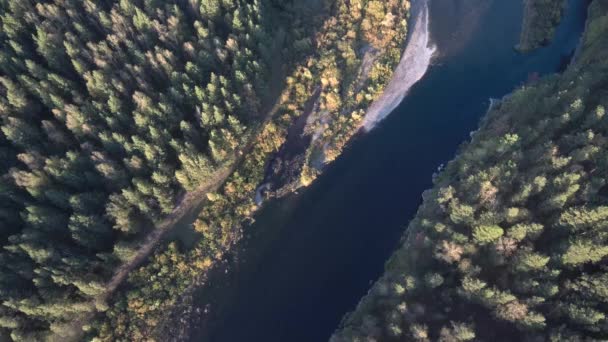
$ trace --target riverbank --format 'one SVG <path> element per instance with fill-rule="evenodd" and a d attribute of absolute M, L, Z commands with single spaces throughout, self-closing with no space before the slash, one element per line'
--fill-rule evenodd
<path fill-rule="evenodd" d="M 556 224 L 552 218 L 566 204 L 574 208 L 586 202 L 598 203 L 594 194 L 574 195 L 583 184 L 570 185 L 568 199 L 560 196 L 559 205 L 548 206 L 555 198 L 548 189 L 512 191 L 531 179 L 552 185 L 551 177 L 562 175 L 562 171 L 550 172 L 551 168 L 581 170 L 577 176 L 584 182 L 603 183 L 587 165 L 601 156 L 563 156 L 578 149 L 561 140 L 576 134 L 571 131 L 588 124 L 594 131 L 602 129 L 603 106 L 596 100 L 605 89 L 607 44 L 597 37 L 605 33 L 596 32 L 592 38 L 587 28 L 579 42 L 579 48 L 586 61 L 581 63 L 574 61 L 563 74 L 549 77 L 517 90 L 488 111 L 470 140 L 434 181 L 434 187 L 423 194 L 424 201 L 405 232 L 399 247 L 385 265 L 385 272 L 358 304 L 356 310 L 345 317 L 330 341 L 418 339 L 425 341 L 438 339 L 510 341 L 523 338 L 550 339 L 581 339 L 587 336 L 598 336 L 596 328 L 582 328 L 576 317 L 564 308 L 582 305 L 567 296 L 564 280 L 548 277 L 538 268 L 524 268 L 520 263 L 531 251 L 540 231 L 517 235 L 516 230 L 533 228 L 525 222 L 533 216 L 537 229 L 544 230 L 542 245 L 552 243 L 549 228 Z M 596 29 L 606 30 L 608 3 L 595 0 L 586 27 L 591 21 Z M 552 146 L 566 165 L 542 165 L 542 160 L 525 160 L 526 156 L 540 153 L 541 146 Z M 544 292 L 545 286 L 522 289 L 516 279 L 531 279 L 527 284 L 541 281 L 550 285 L 559 296 Z M 480 232 L 481 224 L 489 230 L 499 226 L 501 235 L 484 242 Z M 560 273 L 557 269 L 564 257 L 551 255 L 550 272 Z M 561 121 L 564 108 L 570 109 L 576 119 Z M 508 311 L 516 306 L 523 309 L 522 313 L 512 317 Z M 542 253 L 560 253 L 558 248 L 543 248 Z M 576 279 L 569 272 L 565 285 Z M 518 140 L 510 144 L 505 141 L 509 138 Z M 564 311 L 556 315 L 556 307 Z M 534 196 L 531 203 L 525 199 Z"/>
<path fill-rule="evenodd" d="M 370 279 L 376 279 L 395 244 L 410 213 L 418 206 L 419 194 L 430 185 L 430 176 L 441 163 L 451 158 L 458 144 L 466 139 L 488 107 L 487 98 L 499 98 L 527 80 L 529 74 L 536 72 L 542 75 L 556 70 L 562 55 L 568 55 L 571 50 L 562 37 L 556 40 L 559 44 L 531 56 L 521 56 L 513 52 L 521 23 L 521 6 L 512 2 L 494 2 L 489 11 L 482 16 L 478 30 L 459 54 L 447 60 L 439 60 L 392 115 L 368 134 L 358 136 L 335 162 L 330 164 L 318 178 L 298 195 L 269 202 L 256 216 L 256 222 L 246 231 L 260 236 L 262 242 L 251 236 L 249 249 L 259 251 L 258 244 L 266 246 L 256 261 L 251 259 L 230 271 L 235 281 L 230 301 L 212 326 L 200 327 L 212 335 L 211 341 L 263 340 L 268 341 L 319 341 L 327 339 L 344 313 L 352 309 L 362 294 L 368 290 Z M 434 12 L 435 22 L 445 23 L 444 18 L 454 18 L 454 12 Z M 449 35 L 455 30 L 448 26 L 444 31 Z M 277 204 L 290 204 L 291 209 L 287 210 Z M 428 101 L 439 96 L 442 101 Z M 464 23 L 470 17 L 460 16 Z"/>
<path fill-rule="evenodd" d="M 293 163 L 294 159 L 301 161 L 303 156 L 308 156 L 315 144 L 328 137 L 326 130 L 339 123 L 328 116 L 327 98 L 338 84 L 334 79 L 321 77 L 319 85 L 300 77 L 298 81 L 289 81 L 296 85 L 299 80 L 308 89 L 312 89 L 310 98 L 300 104 L 287 101 L 282 104 L 286 108 L 300 108 L 301 114 L 289 126 L 283 126 L 285 139 L 276 152 L 270 152 L 271 157 L 266 165 L 264 179 L 259 182 L 253 196 L 256 206 L 262 205 L 262 195 L 277 197 L 289 196 L 303 186 L 309 185 L 312 181 L 304 183 L 300 182 L 302 175 L 301 170 L 294 172 Z M 214 317 L 221 316 L 222 308 L 231 303 L 231 290 L 229 286 L 218 287 L 214 284 L 218 281 L 223 284 L 229 283 L 233 268 L 242 266 L 239 259 L 243 252 L 247 253 L 246 261 L 254 263 L 266 253 L 264 246 L 271 243 L 280 231 L 256 232 L 255 250 L 251 250 L 251 245 L 248 241 L 242 246 L 242 237 L 248 235 L 241 230 L 242 236 L 233 241 L 237 242 L 228 251 L 219 267 L 214 270 L 213 275 L 186 290 L 182 303 L 178 305 L 172 315 L 177 320 L 170 320 L 164 325 L 170 331 L 163 334 L 175 340 L 183 340 L 188 333 L 188 326 L 198 326 L 197 332 L 206 331 Z M 395 44 L 385 51 L 377 49 L 363 49 L 360 66 L 351 84 L 343 87 L 365 94 L 366 88 L 378 81 L 370 78 L 370 74 L 379 65 L 391 65 L 401 61 L 399 67 L 403 72 L 406 63 L 412 61 L 412 56 L 406 59 L 395 59 L 394 54 L 387 59 L 387 54 L 396 48 L 406 50 L 412 39 L 404 40 L 404 44 Z M 423 0 L 418 2 L 415 14 L 423 17 L 422 25 L 415 26 L 422 31 L 412 31 L 417 36 L 428 40 L 428 8 Z M 277 178 L 282 178 L 289 185 L 281 187 L 280 191 L 271 188 L 275 183 Z M 291 167 L 282 169 L 292 173 L 286 176 L 276 172 L 282 166 L 275 165 L 292 163 Z M 349 108 L 354 104 L 349 104 L 339 110 L 340 115 L 349 116 Z M 360 129 L 360 125 L 349 126 L 351 136 Z M 192 310 L 193 305 L 206 308 L 203 310 Z M 391 91 L 396 95 L 398 91 L 395 83 Z M 328 160 L 319 167 L 318 172 L 329 163 Z M 181 325 L 173 326 L 170 322 L 180 321 Z M 405 2 L 405 9 L 410 10 L 409 2 Z M 400 88 L 404 96 L 407 89 Z M 321 129 L 319 122 L 327 126 Z M 196 335 L 199 340 L 207 338 Z M 357 105 L 362 105 L 360 100 Z M 209 303 L 204 305 L 199 302 Z M 422 47 L 418 43 L 417 48 Z"/>
<path fill-rule="evenodd" d="M 360 98 L 354 105 L 361 106 L 376 97 L 370 91 L 378 92 L 383 88 L 384 78 L 390 76 L 387 67 L 400 57 L 402 40 L 406 27 L 405 21 L 410 2 L 394 0 L 385 3 L 370 0 L 371 5 L 365 9 L 354 6 L 354 12 L 339 12 L 344 8 L 336 6 L 336 17 L 330 17 L 315 37 L 316 55 L 308 58 L 287 78 L 286 87 L 279 98 L 278 112 L 257 136 L 251 152 L 245 155 L 238 169 L 229 176 L 218 191 L 206 194 L 207 201 L 194 225 L 197 237 L 192 249 L 182 250 L 175 244 L 159 247 L 148 263 L 130 273 L 125 289 L 116 296 L 106 314 L 106 320 L 97 328 L 101 335 L 138 339 L 156 336 L 161 339 L 172 334 L 161 327 L 167 327 L 172 331 L 178 328 L 174 325 L 163 323 L 169 310 L 175 307 L 177 300 L 206 281 L 208 272 L 222 268 L 225 259 L 243 237 L 243 226 L 250 222 L 258 207 L 255 202 L 256 188 L 262 182 L 269 158 L 280 150 L 289 134 L 293 122 L 298 122 L 309 102 L 305 100 L 320 84 L 319 109 L 340 114 L 347 113 L 350 99 L 340 97 L 357 90 Z M 362 63 L 358 56 L 346 53 L 356 51 L 365 44 L 374 45 L 376 61 L 364 63 L 370 69 L 371 77 L 347 80 L 352 70 Z M 332 38 L 337 35 L 344 37 L 345 46 L 350 46 L 348 51 L 341 51 Z M 353 31 L 351 25 L 361 26 L 360 30 Z M 338 17 L 344 26 L 334 25 Z M 337 119 L 337 125 L 344 122 Z"/>
<path fill-rule="evenodd" d="M 367 132 L 374 128 L 377 124 L 394 110 L 401 102 L 412 86 L 422 78 L 430 66 L 433 55 L 437 48 L 431 41 L 429 10 L 428 0 L 419 0 L 413 2 L 410 21 L 412 29 L 409 35 L 403 55 L 394 72 L 393 76 L 381 96 L 373 102 L 367 111 L 361 125 L 362 129 Z"/>
<path fill-rule="evenodd" d="M 306 112 L 307 121 L 303 133 L 291 139 L 308 139 L 308 145 L 303 153 L 296 153 L 290 156 L 280 153 L 274 157 L 262 185 L 267 197 L 279 198 L 311 184 L 317 176 L 321 174 L 324 168 L 339 156 L 347 145 L 359 132 L 364 133 L 369 131 L 398 106 L 412 86 L 422 78 L 428 69 L 436 49 L 431 40 L 428 0 L 416 0 L 408 2 L 409 17 L 407 33 L 402 44 L 398 44 L 396 48 L 402 51 L 398 60 L 395 55 L 367 46 L 362 47 L 361 65 L 356 73 L 351 92 L 356 101 L 346 98 L 345 108 L 334 114 L 315 100 L 315 105 Z M 392 75 L 381 82 L 386 84 L 378 89 L 370 89 L 369 80 L 378 76 L 373 74 L 379 63 L 392 71 Z M 319 85 L 326 89 L 328 81 Z M 366 89 L 373 95 L 365 94 Z M 286 145 L 292 140 L 288 137 Z"/>

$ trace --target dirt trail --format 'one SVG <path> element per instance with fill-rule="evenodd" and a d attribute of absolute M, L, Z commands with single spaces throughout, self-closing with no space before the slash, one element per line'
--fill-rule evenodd
<path fill-rule="evenodd" d="M 283 59 L 279 59 L 273 64 L 270 94 L 276 94 L 274 103 L 270 109 L 266 110 L 264 118 L 250 134 L 247 142 L 244 147 L 234 152 L 233 161 L 217 170 L 209 180 L 201 185 L 196 189 L 185 194 L 171 213 L 155 225 L 155 227 L 141 242 L 135 255 L 132 259 L 118 267 L 111 278 L 105 285 L 105 291 L 92 301 L 92 305 L 97 302 L 106 303 L 126 279 L 131 272 L 143 264 L 167 234 L 182 220 L 195 210 L 199 210 L 202 204 L 207 198 L 207 194 L 217 191 L 240 165 L 253 148 L 258 136 L 279 110 L 282 104 L 281 100 L 282 78 L 284 74 L 281 69 Z M 69 325 L 65 330 L 69 333 L 61 335 L 56 333 L 47 339 L 52 342 L 59 342 L 80 341 L 84 336 L 83 326 L 92 320 L 97 311 L 79 314 Z M 285 35 L 281 30 L 277 35 L 274 51 L 281 46 Z"/>
<path fill-rule="evenodd" d="M 103 296 L 107 298 L 113 293 L 126 278 L 128 274 L 144 262 L 165 235 L 170 230 L 193 209 L 199 207 L 206 198 L 206 194 L 217 190 L 234 170 L 235 166 L 239 162 L 235 162 L 232 166 L 222 168 L 214 173 L 210 180 L 200 186 L 195 190 L 187 193 L 180 202 L 174 209 L 164 220 L 157 224 L 155 228 L 144 240 L 139 246 L 136 256 L 128 262 L 122 265 L 115 271 L 114 275 L 106 285 L 106 291 Z"/>
<path fill-rule="evenodd" d="M 119 267 L 112 278 L 106 285 L 106 291 L 102 296 L 103 299 L 109 297 L 119 286 L 126 278 L 130 272 L 142 264 L 153 251 L 156 246 L 171 229 L 190 212 L 198 207 L 207 199 L 206 194 L 217 191 L 224 183 L 229 176 L 236 170 L 244 159 L 249 153 L 255 144 L 257 137 L 281 106 L 280 99 L 274 105 L 267 113 L 263 121 L 254 132 L 251 133 L 251 137 L 244 148 L 240 149 L 235 152 L 234 161 L 229 165 L 223 167 L 216 171 L 209 181 L 199 186 L 196 190 L 186 193 L 180 202 L 175 208 L 172 213 L 156 225 L 155 229 L 148 235 L 140 245 L 138 251 L 133 259 Z"/>
<path fill-rule="evenodd" d="M 186 193 L 170 214 L 157 224 L 155 228 L 143 241 L 139 246 L 136 255 L 128 262 L 118 267 L 110 280 L 106 284 L 106 292 L 100 298 L 106 300 L 111 296 L 127 277 L 130 272 L 141 265 L 154 250 L 157 245 L 176 224 L 194 210 L 200 208 L 201 204 L 207 199 L 206 195 L 216 191 L 222 186 L 227 179 L 239 166 L 252 149 L 258 136 L 267 124 L 273 117 L 279 109 L 282 103 L 281 96 L 276 96 L 277 99 L 271 108 L 267 110 L 263 121 L 250 134 L 250 138 L 244 147 L 235 151 L 233 162 L 215 171 L 210 180 L 202 184 L 196 189 Z M 273 75 L 277 74 L 278 70 L 273 70 Z M 273 83 L 278 84 L 278 80 L 273 80 Z"/>
<path fill-rule="evenodd" d="M 207 194 L 217 191 L 227 179 L 239 166 L 252 149 L 258 136 L 282 106 L 281 93 L 285 74 L 283 70 L 283 60 L 280 52 L 284 42 L 285 34 L 284 30 L 279 30 L 275 37 L 274 45 L 272 49 L 276 57 L 272 66 L 269 94 L 269 98 L 275 99 L 270 108 L 261 112 L 265 114 L 262 121 L 249 133 L 248 140 L 244 147 L 235 151 L 231 162 L 217 170 L 209 180 L 193 191 L 187 192 L 182 198 L 171 213 L 162 220 L 155 224 L 155 228 L 145 237 L 138 247 L 137 251 L 132 259 L 118 267 L 111 278 L 105 285 L 105 291 L 91 301 L 92 306 L 96 303 L 106 303 L 126 279 L 131 272 L 143 264 L 167 234 L 184 218 L 198 210 L 207 198 Z M 94 318 L 98 311 L 90 312 L 80 313 L 69 323 L 63 326 L 64 334 L 54 333 L 49 337 L 47 341 L 57 342 L 81 341 L 84 335 L 83 327 Z"/>
<path fill-rule="evenodd" d="M 196 190 L 186 193 L 171 213 L 156 225 L 155 229 L 147 236 L 139 246 L 136 255 L 129 261 L 118 267 L 112 277 L 105 285 L 106 290 L 92 302 L 106 302 L 127 278 L 131 271 L 142 265 L 170 230 L 174 228 L 176 224 L 194 210 L 198 209 L 203 202 L 207 199 L 206 194 L 211 193 L 218 190 L 232 173 L 237 169 L 253 147 L 259 134 L 278 111 L 282 103 L 279 98 L 267 113 L 264 119 L 252 133 L 249 140 L 244 148 L 235 151 L 234 159 L 232 163 L 217 170 L 209 181 L 199 186 Z M 70 323 L 70 328 L 65 330 L 69 331 L 70 335 L 50 336 L 49 341 L 56 342 L 81 341 L 84 335 L 82 327 L 90 321 L 97 312 L 80 313 L 77 318 Z"/>

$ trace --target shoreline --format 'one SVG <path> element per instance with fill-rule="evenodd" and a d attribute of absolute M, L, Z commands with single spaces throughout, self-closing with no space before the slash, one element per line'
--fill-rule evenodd
<path fill-rule="evenodd" d="M 412 263 L 410 259 L 402 260 L 417 254 L 418 250 L 423 248 L 426 227 L 420 223 L 422 214 L 430 206 L 428 202 L 432 201 L 437 196 L 436 192 L 441 189 L 441 181 L 436 181 L 441 175 L 445 175 L 449 170 L 450 165 L 460 158 L 463 152 L 459 150 L 453 158 L 446 162 L 434 176 L 433 186 L 422 193 L 423 201 L 409 222 L 407 223 L 398 246 L 386 261 L 384 270 L 380 276 L 372 282 L 368 290 L 360 299 L 353 310 L 345 314 L 331 337 L 330 342 L 340 342 L 347 341 L 344 336 L 365 324 L 359 324 L 366 319 L 370 318 L 371 309 L 379 293 L 386 293 L 386 285 L 395 275 L 396 269 L 393 265 L 397 264 L 406 265 L 397 270 L 402 274 L 407 270 L 416 268 L 417 263 Z M 487 109 L 480 118 L 477 128 L 470 132 L 470 138 L 466 140 L 466 144 L 471 144 L 480 139 L 479 135 L 486 134 L 491 120 L 500 120 L 497 116 L 504 105 L 508 105 L 515 92 L 524 88 L 517 88 L 498 99 L 494 98 L 489 99 L 490 103 Z M 577 57 L 583 49 L 584 41 L 589 24 L 587 19 L 584 32 L 579 38 L 574 55 L 566 69 L 576 68 Z M 563 75 L 567 70 L 561 71 L 557 70 L 549 75 Z"/>
<path fill-rule="evenodd" d="M 405 44 L 405 48 L 399 63 L 395 69 L 392 77 L 390 81 L 379 98 L 375 100 L 367 110 L 361 125 L 364 132 L 369 132 L 392 112 L 403 100 L 407 95 L 409 91 L 427 72 L 437 48 L 430 40 L 430 18 L 428 0 L 411 0 L 412 8 L 409 22 L 413 22 L 413 31 L 409 34 Z"/>
<path fill-rule="evenodd" d="M 430 42 L 428 0 L 410 0 L 411 6 L 408 21 L 413 23 L 414 31 L 408 32 L 403 45 L 402 55 L 397 66 L 393 69 L 393 73 L 389 82 L 378 99 L 374 100 L 370 106 L 365 110 L 366 114 L 364 118 L 368 116 L 372 107 L 383 115 L 373 120 L 374 126 L 391 113 L 407 95 L 409 89 L 423 77 L 428 69 L 436 49 L 434 45 L 429 46 Z M 236 243 L 233 250 L 227 253 L 221 262 L 203 277 L 196 281 L 183 293 L 181 303 L 176 306 L 171 315 L 175 317 L 182 315 L 193 316 L 186 318 L 181 318 L 177 328 L 179 336 L 184 337 L 184 334 L 191 337 L 193 332 L 198 330 L 199 323 L 206 325 L 210 323 L 209 319 L 214 320 L 209 315 L 217 312 L 217 302 L 214 310 L 208 305 L 191 305 L 196 302 L 195 295 L 201 285 L 205 287 L 211 285 L 209 279 L 217 275 L 228 276 L 233 273 L 232 268 L 238 266 L 232 262 L 238 263 L 239 255 L 244 252 L 239 245 L 248 243 L 247 238 Z M 301 184 L 297 178 L 298 184 L 289 183 L 278 189 L 283 190 L 279 196 L 275 195 L 267 196 L 275 191 L 268 191 L 270 184 L 265 178 L 256 188 L 252 196 L 257 207 L 256 213 L 260 211 L 269 197 L 276 198 L 281 198 L 287 195 L 296 194 L 299 188 L 304 188 L 311 184 Z M 423 70 L 411 74 L 408 67 L 409 63 L 416 62 L 417 53 L 420 49 L 424 49 Z M 353 131 L 346 145 L 347 147 L 358 135 L 369 131 L 360 124 Z M 321 162 L 319 174 L 323 172 L 323 168 L 333 161 Z M 406 87 L 402 86 L 403 78 L 410 78 Z M 262 240 L 272 239 L 271 235 L 266 237 Z M 285 187 L 289 187 L 293 186 L 285 192 Z M 251 245 L 244 248 L 251 249 Z M 269 164 L 275 159 L 271 158 Z"/>
<path fill-rule="evenodd" d="M 251 210 L 248 215 L 249 219 L 244 221 L 230 233 L 229 244 L 232 247 L 222 248 L 222 256 L 214 262 L 212 266 L 198 273 L 186 288 L 182 290 L 179 298 L 176 298 L 171 310 L 157 327 L 154 332 L 150 331 L 153 335 L 169 337 L 186 336 L 190 335 L 196 328 L 198 322 L 203 322 L 207 321 L 207 310 L 201 311 L 205 306 L 204 303 L 200 305 L 196 305 L 197 300 L 192 296 L 201 286 L 205 287 L 211 283 L 210 278 L 217 274 L 234 273 L 228 269 L 231 269 L 230 260 L 237 258 L 242 251 L 238 248 L 247 239 L 242 239 L 243 235 L 247 235 L 243 226 L 250 222 L 253 213 L 257 213 L 264 204 L 263 203 L 268 196 L 255 196 L 261 194 L 259 186 L 265 184 L 265 180 L 260 177 L 260 181 L 252 191 L 238 195 L 234 200 L 239 201 L 237 206 L 250 207 L 251 204 Z M 407 90 L 390 88 L 386 88 L 391 84 L 398 85 L 399 75 L 404 75 L 398 70 L 407 71 L 405 67 L 407 63 L 412 62 L 411 58 L 403 58 L 403 54 L 407 51 L 412 51 L 411 37 L 416 31 L 406 32 L 391 46 L 387 46 L 387 49 L 382 53 L 394 53 L 397 48 L 400 52 L 399 60 L 395 60 L 392 65 L 398 64 L 396 67 L 391 67 L 392 71 L 380 94 L 376 96 L 384 97 L 387 90 L 391 90 L 392 94 L 390 97 L 393 101 L 398 101 L 393 107 L 388 110 L 384 107 L 384 111 L 391 112 L 407 94 Z M 428 42 L 428 13 L 427 0 L 424 0 L 424 7 L 419 6 L 419 0 L 410 0 L 404 9 L 406 16 L 403 17 L 403 29 L 405 29 L 405 20 L 411 17 L 414 23 L 423 22 L 425 30 L 423 33 L 424 43 Z M 331 132 L 324 131 L 326 135 L 333 132 L 344 136 L 346 144 L 336 148 L 337 156 L 341 154 L 344 147 L 352 142 L 353 138 L 358 135 L 357 133 L 362 131 L 358 122 L 349 127 L 344 127 L 340 121 L 334 121 L 330 118 L 326 126 L 334 126 L 326 129 Z M 264 126 L 276 126 L 277 131 L 276 133 L 284 139 L 290 130 L 292 123 L 286 126 L 281 122 L 281 118 L 276 117 Z M 257 141 L 259 153 L 266 154 L 267 162 L 271 162 L 273 158 L 273 153 L 278 152 L 283 144 L 276 146 L 267 151 L 263 141 Z M 308 184 L 303 184 L 299 182 L 299 178 L 303 170 L 300 170 L 294 177 L 299 184 L 290 183 L 284 188 L 285 192 L 282 194 L 288 194 L 297 193 L 297 189 Z M 338 113 L 341 115 L 348 117 L 352 114 L 359 113 L 359 115 L 369 110 L 370 106 L 369 103 L 366 108 L 354 107 L 348 108 L 352 103 Z M 309 157 L 309 152 L 317 146 L 311 143 L 299 156 L 305 158 Z M 322 163 L 318 171 L 320 173 L 325 166 L 333 161 L 333 158 Z M 422 13 L 421 9 L 426 10 L 424 20 L 418 20 L 418 16 Z M 360 75 L 361 82 L 368 82 L 367 75 Z M 418 76 L 412 85 L 421 78 L 428 67 L 426 66 L 423 73 Z M 290 105 L 289 100 L 281 105 L 288 109 Z M 377 59 L 373 61 L 378 64 L 387 63 Z M 209 224 L 213 224 L 214 216 L 210 216 L 209 220 Z M 227 180 L 229 184 L 235 176 L 231 175 Z M 259 170 L 251 170 L 258 177 Z M 415 23 L 413 27 L 422 28 L 421 24 L 417 25 Z M 427 60 L 430 65 L 430 53 Z M 365 62 L 359 67 L 364 68 Z M 218 192 L 223 193 L 222 187 Z M 324 145 L 330 144 L 325 141 Z M 300 116 L 295 116 L 296 120 Z M 236 173 L 240 173 L 237 168 Z M 264 169 L 268 166 L 266 163 Z M 201 310 L 195 310 L 199 307 Z M 275 120 L 279 120 L 278 124 Z M 372 103 L 377 102 L 372 100 Z M 256 158 L 252 157 L 247 159 Z"/>
<path fill-rule="evenodd" d="M 410 5 L 408 17 L 408 30 L 401 46 L 401 56 L 381 94 L 364 109 L 351 108 L 340 115 L 346 116 L 358 112 L 362 112 L 361 119 L 354 127 L 335 133 L 346 136 L 341 146 L 336 147 L 336 141 L 325 141 L 320 138 L 328 129 L 322 126 L 330 126 L 337 124 L 328 117 L 328 113 L 317 108 L 306 114 L 308 117 L 305 129 L 310 131 L 304 134 L 310 134 L 311 140 L 305 151 L 295 155 L 305 159 L 296 175 L 287 176 L 287 181 L 282 183 L 274 184 L 266 178 L 281 178 L 284 174 L 269 174 L 265 175 L 265 180 L 257 186 L 258 190 L 264 187 L 263 196 L 256 196 L 256 201 L 260 206 L 267 198 L 279 198 L 306 187 L 313 183 L 316 178 L 323 173 L 324 168 L 333 162 L 359 135 L 368 133 L 395 110 L 408 94 L 411 88 L 422 79 L 429 69 L 437 51 L 437 46 L 431 41 L 429 0 L 409 0 Z M 363 61 L 358 73 L 358 82 L 363 83 L 368 79 L 371 68 Z M 378 51 L 374 51 L 375 55 L 370 63 L 378 62 L 377 58 Z M 274 163 L 277 159 L 282 159 L 280 155 L 276 155 L 269 163 Z M 371 57 L 364 53 L 363 60 Z M 282 172 L 289 172 L 293 170 L 282 170 Z M 319 121 L 322 125 L 318 126 Z"/>

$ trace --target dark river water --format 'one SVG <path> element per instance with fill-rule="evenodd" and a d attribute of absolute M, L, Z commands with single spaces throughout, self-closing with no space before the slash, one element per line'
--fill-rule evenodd
<path fill-rule="evenodd" d="M 533 73 L 548 74 L 561 69 L 575 48 L 584 26 L 584 0 L 571 0 L 564 20 L 552 45 L 525 56 L 515 53 L 513 48 L 519 37 L 522 9 L 520 0 L 432 0 L 430 20 L 433 37 L 439 48 L 439 55 L 427 74 L 412 90 L 400 106 L 373 131 L 354 140 L 341 157 L 328 167 L 313 185 L 296 195 L 267 203 L 257 216 L 256 223 L 246 229 L 250 234 L 238 256 L 240 260 L 223 282 L 215 287 L 226 297 L 223 305 L 210 304 L 211 317 L 196 328 L 191 341 L 241 342 L 245 341 L 282 342 L 326 341 L 337 326 L 344 314 L 354 309 L 359 300 L 383 271 L 384 263 L 397 246 L 400 237 L 421 201 L 421 193 L 432 185 L 431 179 L 438 166 L 452 158 L 488 108 L 490 98 L 500 98 L 527 81 Z M 203 307 L 209 303 L 199 298 L 197 304 Z"/>

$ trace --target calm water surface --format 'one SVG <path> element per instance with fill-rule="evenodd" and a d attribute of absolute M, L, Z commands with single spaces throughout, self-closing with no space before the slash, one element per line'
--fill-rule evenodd
<path fill-rule="evenodd" d="M 434 38 L 441 52 L 435 64 L 399 107 L 371 133 L 357 138 L 339 159 L 309 188 L 294 196 L 268 203 L 248 230 L 251 234 L 247 243 L 254 252 L 240 252 L 241 262 L 220 287 L 231 288 L 229 305 L 215 314 L 211 325 L 202 322 L 191 341 L 209 340 L 219 342 L 261 341 L 266 342 L 326 341 L 345 313 L 354 309 L 358 301 L 368 290 L 371 282 L 381 275 L 384 263 L 396 247 L 402 233 L 421 201 L 421 193 L 432 185 L 431 176 L 439 166 L 453 157 L 460 143 L 466 140 L 488 107 L 490 98 L 500 98 L 525 82 L 532 73 L 548 74 L 560 69 L 576 45 L 584 26 L 584 0 L 572 0 L 553 45 L 523 57 L 512 50 L 519 37 L 522 10 L 521 0 L 432 0 L 431 22 Z M 201 299 L 198 304 L 204 307 L 207 303 Z"/>

